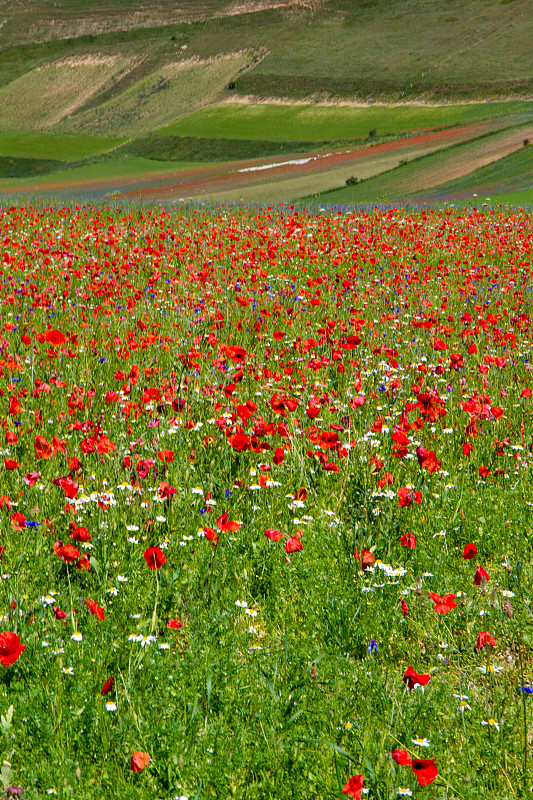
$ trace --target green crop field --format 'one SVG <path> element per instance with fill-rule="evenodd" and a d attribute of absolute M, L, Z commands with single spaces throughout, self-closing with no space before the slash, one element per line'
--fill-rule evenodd
<path fill-rule="evenodd" d="M 533 102 L 516 101 L 509 102 L 430 106 L 384 106 L 366 107 L 301 105 L 257 104 L 226 104 L 214 105 L 198 111 L 163 129 L 157 130 L 158 134 L 219 138 L 268 139 L 274 141 L 288 141 L 296 139 L 311 141 L 319 141 L 368 137 L 371 130 L 380 135 L 402 133 L 423 129 L 430 129 L 470 123 L 490 119 L 500 120 L 507 118 L 511 125 L 513 116 L 518 119 L 533 118 Z"/>

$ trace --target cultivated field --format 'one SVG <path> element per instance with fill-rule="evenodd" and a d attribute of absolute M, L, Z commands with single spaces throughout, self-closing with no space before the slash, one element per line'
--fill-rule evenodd
<path fill-rule="evenodd" d="M 332 153 L 345 146 L 353 149 L 432 131 L 481 125 L 517 132 L 532 119 L 533 76 L 530 56 L 533 22 L 528 0 L 475 0 L 467 6 L 454 0 L 353 2 L 345 0 L 251 0 L 247 2 L 155 2 L 112 0 L 15 3 L 0 0 L 0 145 L 12 135 L 54 133 L 40 156 L 36 147 L 0 154 L 0 193 L 39 191 L 42 179 L 48 187 L 65 183 L 64 172 L 70 171 L 71 198 L 86 196 L 87 183 L 76 184 L 76 176 L 91 173 L 96 185 L 108 162 L 110 183 L 103 193 L 116 194 L 113 175 L 128 172 L 122 162 L 129 161 L 133 184 L 145 160 L 182 164 L 194 170 L 198 163 L 226 163 L 226 173 L 242 168 L 235 163 L 257 158 L 257 166 L 268 165 L 270 157 L 280 154 L 314 158 L 317 149 Z M 152 185 L 146 198 L 192 197 L 227 202 L 289 202 L 343 188 L 346 180 L 374 178 L 376 170 L 363 169 L 360 174 L 347 174 L 332 164 L 329 176 L 322 168 L 273 185 L 271 173 L 256 174 L 253 185 L 212 184 L 219 171 L 188 191 L 162 183 L 159 195 Z M 416 203 L 443 193 L 438 184 L 462 178 L 470 163 L 448 174 L 410 183 L 397 195 L 404 178 L 390 172 L 393 165 L 386 159 L 382 165 L 389 175 L 361 189 L 367 202 L 380 202 L 384 195 Z M 509 163 L 502 197 L 529 190 L 520 172 L 509 174 Z M 60 135 L 79 135 L 80 150 L 62 150 Z M 486 161 L 472 161 L 473 182 Z M 472 184 L 465 173 L 469 196 L 485 190 Z M 103 140 L 87 148 L 87 137 Z"/>

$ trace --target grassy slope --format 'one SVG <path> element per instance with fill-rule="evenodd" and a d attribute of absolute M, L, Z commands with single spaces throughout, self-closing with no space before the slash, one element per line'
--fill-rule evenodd
<path fill-rule="evenodd" d="M 237 83 L 237 89 L 244 93 L 306 96 L 320 92 L 364 97 L 369 93 L 396 97 L 432 93 L 438 96 L 488 96 L 526 86 L 531 90 L 530 44 L 533 33 L 533 18 L 528 0 L 515 0 L 510 4 L 474 0 L 468 4 L 455 0 L 434 0 L 430 4 L 410 0 L 378 0 L 374 2 L 336 0 L 326 4 L 312 16 L 303 12 L 287 15 L 284 21 L 271 15 L 270 23 L 265 17 L 264 25 L 269 53 L 255 70 L 243 76 Z M 231 36 L 229 22 L 217 26 L 218 36 Z M 208 39 L 209 31 L 205 31 L 204 42 Z"/>
<path fill-rule="evenodd" d="M 73 114 L 89 97 L 100 89 L 118 73 L 127 68 L 128 60 L 118 55 L 112 56 L 86 55 L 53 62 L 36 68 L 25 73 L 0 89 L 0 103 L 2 107 L 1 127 L 5 131 L 37 130 L 49 127 L 64 117 Z"/>
<path fill-rule="evenodd" d="M 490 198 L 491 203 L 495 204 L 509 205 L 521 207 L 533 207 L 533 187 L 525 190 L 492 194 Z"/>
<path fill-rule="evenodd" d="M 62 122 L 57 126 L 57 130 L 83 132 L 105 135 L 131 135 L 146 133 L 215 99 L 231 77 L 247 64 L 249 57 L 242 52 L 201 62 L 180 60 L 164 65 L 105 103 Z"/>
<path fill-rule="evenodd" d="M 178 7 L 169 0 L 154 3 L 99 0 L 90 4 L 72 0 L 55 5 L 39 0 L 32 4 L 0 2 L 3 25 L 0 47 L 0 88 L 3 127 L 14 131 L 56 123 L 56 130 L 124 136 L 141 135 L 167 124 L 160 133 L 248 140 L 256 139 L 287 142 L 286 152 L 301 151 L 301 142 L 366 137 L 371 129 L 381 134 L 439 126 L 505 114 L 515 114 L 518 123 L 527 107 L 517 103 L 446 106 L 438 108 L 348 108 L 226 105 L 179 119 L 194 106 L 248 92 L 299 97 L 380 97 L 406 100 L 410 97 L 474 98 L 533 91 L 530 49 L 533 21 L 527 0 L 508 2 L 475 0 L 467 6 L 457 0 L 436 0 L 430 4 L 406 0 L 325 0 L 288 9 L 285 1 L 279 7 L 260 10 L 269 0 L 254 0 L 245 7 L 229 2 L 187 0 Z M 37 158 L 66 160 L 91 157 L 99 148 L 58 156 L 53 152 L 5 152 L 6 156 Z M 247 49 L 247 54 L 225 62 L 217 61 L 214 69 L 201 60 Z M 169 150 L 159 153 L 145 141 L 136 155 L 167 159 Z M 173 83 L 174 64 L 181 59 L 190 63 Z M 188 145 L 189 156 L 178 147 L 172 158 L 190 157 L 196 146 Z M 242 157 L 262 152 L 249 145 Z M 240 157 L 235 143 L 226 158 Z M 328 187 L 323 175 L 314 192 Z M 45 164 L 24 166 L 43 171 Z M 212 152 L 200 156 L 211 161 Z M 51 89 L 57 94 L 50 103 Z"/>
<path fill-rule="evenodd" d="M 457 179 L 439 184 L 432 190 L 424 192 L 424 199 L 437 201 L 445 199 L 462 199 L 475 193 L 480 196 L 505 195 L 512 189 L 517 193 L 522 191 L 525 197 L 530 197 L 530 203 L 533 199 L 533 147 L 530 145 L 494 162 L 473 171 Z"/>
<path fill-rule="evenodd" d="M 236 138 L 237 139 L 170 136 L 155 136 L 151 135 L 131 141 L 116 150 L 116 156 L 131 155 L 157 160 L 205 162 L 228 161 L 275 156 L 307 152 L 320 145 L 327 146 L 328 142 L 317 142 L 292 140 L 287 142 Z"/>

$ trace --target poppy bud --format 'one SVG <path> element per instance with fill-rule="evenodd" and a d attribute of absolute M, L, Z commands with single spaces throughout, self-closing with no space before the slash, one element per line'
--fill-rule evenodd
<path fill-rule="evenodd" d="M 109 693 L 113 688 L 114 682 L 114 677 L 109 677 L 105 682 L 101 690 L 101 695 L 105 695 Z"/>

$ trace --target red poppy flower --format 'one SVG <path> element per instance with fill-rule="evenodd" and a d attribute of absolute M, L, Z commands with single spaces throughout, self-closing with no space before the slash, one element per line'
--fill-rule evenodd
<path fill-rule="evenodd" d="M 5 469 L 8 470 L 13 470 L 17 469 L 20 465 L 20 463 L 13 459 L 8 458 L 4 457 L 4 461 Z"/>
<path fill-rule="evenodd" d="M 164 481 L 159 484 L 158 490 L 160 497 L 165 499 L 170 500 L 171 496 L 176 494 L 177 490 L 169 484 Z"/>
<path fill-rule="evenodd" d="M 68 471 L 71 472 L 75 472 L 81 469 L 82 465 L 80 461 L 75 457 L 71 457 L 68 461 Z"/>
<path fill-rule="evenodd" d="M 397 494 L 399 499 L 398 500 L 398 504 L 402 507 L 409 507 L 415 504 L 420 504 L 422 498 L 421 491 L 415 492 L 411 489 L 405 487 L 399 489 Z"/>
<path fill-rule="evenodd" d="M 166 558 L 165 556 L 159 547 L 156 546 L 145 549 L 144 556 L 147 565 L 151 570 L 160 569 L 166 562 Z"/>
<path fill-rule="evenodd" d="M 272 541 L 279 541 L 285 535 L 278 529 L 266 529 L 264 533 L 264 535 Z"/>
<path fill-rule="evenodd" d="M 489 582 L 489 576 L 487 571 L 483 567 L 478 566 L 473 580 L 473 585 L 481 585 L 484 578 L 487 583 Z"/>
<path fill-rule="evenodd" d="M 54 553 L 59 556 L 65 563 L 71 563 L 77 560 L 81 555 L 75 546 L 68 544 L 62 547 L 60 542 L 57 550 L 54 546 Z"/>
<path fill-rule="evenodd" d="M 52 446 L 47 440 L 44 436 L 37 436 L 34 443 L 34 447 L 36 454 L 37 458 L 47 459 L 52 457 L 54 451 Z"/>
<path fill-rule="evenodd" d="M 158 452 L 158 456 L 160 460 L 167 464 L 173 462 L 175 457 L 174 454 L 175 453 L 171 450 L 163 450 Z"/>
<path fill-rule="evenodd" d="M 472 543 L 468 543 L 465 547 L 462 556 L 466 560 L 470 560 L 476 558 L 477 554 L 477 547 Z"/>
<path fill-rule="evenodd" d="M 55 346 L 63 345 L 66 341 L 66 337 L 61 331 L 57 330 L 48 330 L 44 336 L 44 340 L 49 343 Z"/>
<path fill-rule="evenodd" d="M 10 398 L 10 404 L 8 410 L 8 414 L 13 416 L 22 412 L 22 408 L 18 399 L 15 395 Z"/>
<path fill-rule="evenodd" d="M 363 786 L 363 775 L 353 775 L 349 780 L 342 790 L 342 793 L 346 794 L 350 797 L 360 800 Z"/>
<path fill-rule="evenodd" d="M 226 356 L 235 363 L 239 363 L 243 361 L 246 356 L 248 355 L 248 351 L 242 347 L 237 345 L 235 346 L 227 346 L 225 345 L 221 348 Z"/>
<path fill-rule="evenodd" d="M 433 592 L 429 592 L 430 598 L 434 601 L 435 605 L 433 606 L 434 610 L 438 613 L 446 613 L 452 610 L 457 607 L 457 603 L 455 601 L 455 594 L 447 594 L 444 596 L 440 596 Z"/>
<path fill-rule="evenodd" d="M 235 532 L 239 530 L 242 524 L 235 521 L 228 520 L 229 513 L 227 510 L 224 514 L 217 519 L 217 527 L 222 531 L 228 531 Z"/>
<path fill-rule="evenodd" d="M 56 619 L 61 620 L 65 620 L 67 616 L 65 612 L 60 609 L 56 604 L 55 606 L 53 606 L 52 610 Z"/>
<path fill-rule="evenodd" d="M 100 607 L 97 603 L 90 598 L 86 598 L 88 599 L 83 603 L 84 606 L 88 606 L 92 614 L 98 617 L 102 622 L 105 618 L 104 609 Z"/>
<path fill-rule="evenodd" d="M 370 567 L 374 563 L 375 559 L 374 555 L 370 551 L 366 550 L 362 550 L 360 555 L 358 549 L 354 549 L 354 556 L 356 560 L 361 561 L 362 570 L 364 571 Z"/>
<path fill-rule="evenodd" d="M 105 695 L 112 691 L 114 684 L 114 677 L 109 677 L 105 682 L 101 690 L 101 695 Z"/>
<path fill-rule="evenodd" d="M 131 758 L 130 767 L 133 772 L 139 772 L 143 770 L 147 767 L 151 760 L 151 756 L 147 753 L 139 751 L 135 751 Z"/>
<path fill-rule="evenodd" d="M 0 664 L 7 666 L 14 664 L 24 650 L 26 649 L 26 645 L 22 645 L 20 642 L 20 638 L 15 633 L 9 632 L 0 633 Z"/>
<path fill-rule="evenodd" d="M 116 449 L 116 445 L 106 436 L 102 436 L 96 445 L 96 449 L 99 454 L 106 454 L 111 452 Z"/>
<path fill-rule="evenodd" d="M 218 543 L 219 538 L 215 532 L 212 528 L 208 526 L 204 526 L 204 534 L 207 539 L 212 542 L 213 546 L 214 546 Z"/>
<path fill-rule="evenodd" d="M 11 518 L 12 526 L 14 530 L 22 531 L 25 527 L 25 523 L 26 519 L 24 515 L 20 512 L 13 513 Z"/>
<path fill-rule="evenodd" d="M 483 631 L 478 634 L 476 642 L 476 649 L 482 649 L 488 646 L 493 648 L 496 642 L 495 638 L 487 631 Z"/>
<path fill-rule="evenodd" d="M 474 448 L 470 443 L 463 443 L 462 448 L 463 454 L 467 456 L 469 458 L 470 454 Z"/>
<path fill-rule="evenodd" d="M 77 541 L 81 542 L 85 542 L 90 541 L 91 537 L 90 533 L 86 528 L 82 526 L 78 526 L 75 522 L 71 522 L 69 526 L 69 537 Z"/>
<path fill-rule="evenodd" d="M 404 599 L 402 599 L 401 604 L 401 610 L 403 614 L 404 617 L 407 617 L 409 613 L 408 605 Z"/>
<path fill-rule="evenodd" d="M 420 445 L 416 451 L 417 458 L 420 466 L 427 469 L 431 473 L 438 472 L 441 467 L 441 462 L 436 457 L 435 453 L 427 449 Z"/>
<path fill-rule="evenodd" d="M 415 774 L 420 786 L 424 786 L 433 782 L 437 776 L 438 770 L 435 764 L 436 759 L 425 760 L 421 759 L 413 759 L 412 764 L 412 769 Z"/>
<path fill-rule="evenodd" d="M 287 554 L 288 554 L 302 550 L 303 546 L 299 538 L 294 536 L 287 539 L 286 545 L 285 549 Z"/>
<path fill-rule="evenodd" d="M 234 435 L 229 437 L 228 440 L 229 443 L 232 448 L 240 452 L 244 451 L 249 450 L 251 446 L 251 442 L 250 437 L 245 435 L 246 434 L 238 433 Z"/>
<path fill-rule="evenodd" d="M 412 757 L 408 754 L 407 750 L 392 750 L 392 757 L 399 765 L 406 766 L 412 766 L 413 761 Z"/>
<path fill-rule="evenodd" d="M 408 533 L 410 534 L 405 534 L 401 537 L 400 542 L 401 546 L 410 548 L 411 549 L 416 549 L 416 539 L 413 533 Z"/>
<path fill-rule="evenodd" d="M 415 686 L 420 685 L 424 686 L 428 683 L 431 677 L 429 674 L 419 674 L 415 672 L 413 668 L 409 666 L 402 680 L 406 683 L 409 690 L 413 690 Z"/>
<path fill-rule="evenodd" d="M 168 623 L 167 627 L 173 629 L 179 629 L 182 627 L 182 623 L 179 620 L 175 619 L 170 619 Z"/>
<path fill-rule="evenodd" d="M 285 451 L 281 448 L 277 447 L 275 451 L 273 458 L 273 464 L 278 465 L 282 464 L 285 459 Z"/>
<path fill-rule="evenodd" d="M 76 569 L 79 571 L 91 571 L 91 566 L 89 557 L 87 554 L 83 554 L 80 558 L 76 564 Z"/>
<path fill-rule="evenodd" d="M 485 478 L 490 474 L 490 471 L 487 467 L 481 466 L 479 468 L 479 473 L 480 477 L 484 479 Z"/>

